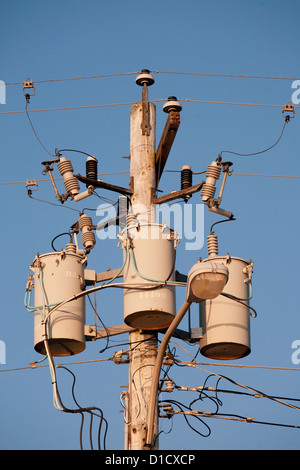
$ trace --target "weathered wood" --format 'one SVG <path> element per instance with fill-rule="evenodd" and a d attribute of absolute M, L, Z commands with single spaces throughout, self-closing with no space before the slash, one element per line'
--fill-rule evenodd
<path fill-rule="evenodd" d="M 126 413 L 125 436 L 125 450 L 143 450 L 145 445 L 147 430 L 148 403 L 150 398 L 152 372 L 156 361 L 157 351 L 157 336 L 155 332 L 151 333 L 137 330 L 129 333 L 130 348 L 129 359 L 129 376 Z M 155 107 L 154 103 L 149 103 L 149 124 L 148 133 L 143 134 L 141 127 L 143 119 L 143 102 L 138 102 L 131 105 L 130 130 L 130 175 L 134 180 L 134 193 L 131 197 L 131 204 L 135 205 L 135 208 L 142 207 L 141 212 L 135 211 L 137 221 L 155 222 L 155 209 L 152 205 L 152 189 L 156 183 L 155 160 Z M 158 414 L 156 409 L 154 421 L 154 435 L 158 436 Z"/>
<path fill-rule="evenodd" d="M 166 163 L 174 140 L 178 129 L 180 124 L 180 112 L 176 111 L 171 111 L 168 116 L 156 153 L 155 163 L 156 167 L 156 189 L 159 182 L 164 169 Z"/>

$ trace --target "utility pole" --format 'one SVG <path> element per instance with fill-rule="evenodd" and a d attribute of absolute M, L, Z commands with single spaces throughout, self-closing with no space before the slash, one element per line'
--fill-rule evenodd
<path fill-rule="evenodd" d="M 130 125 L 130 175 L 132 179 L 134 189 L 131 198 L 131 205 L 143 208 L 141 213 L 135 212 L 137 221 L 145 221 L 145 219 L 150 223 L 155 222 L 155 211 L 152 206 L 152 197 L 156 182 L 155 157 L 155 133 L 156 109 L 154 103 L 149 103 L 147 87 L 154 82 L 148 71 L 143 71 L 137 80 L 137 84 L 142 86 L 142 101 L 135 103 L 131 106 Z M 148 406 L 150 395 L 152 376 L 157 354 L 157 332 L 146 332 L 138 330 L 129 333 L 130 350 L 129 359 L 129 377 L 127 403 L 127 410 L 125 422 L 125 450 L 143 450 L 146 441 Z M 158 425 L 158 416 L 155 412 L 154 435 L 157 435 Z"/>

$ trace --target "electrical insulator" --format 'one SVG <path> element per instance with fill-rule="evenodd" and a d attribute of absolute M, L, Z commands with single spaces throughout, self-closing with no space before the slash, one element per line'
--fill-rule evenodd
<path fill-rule="evenodd" d="M 73 197 L 79 193 L 79 188 L 80 190 L 79 184 L 77 179 L 73 174 L 73 169 L 71 161 L 69 160 L 65 157 L 61 157 L 59 162 L 58 164 L 58 168 L 60 173 L 64 178 L 64 184 L 66 189 L 68 193 L 69 194 Z"/>
<path fill-rule="evenodd" d="M 72 242 L 71 242 L 67 244 L 66 247 L 66 252 L 69 253 L 76 253 L 77 249 L 76 245 Z"/>
<path fill-rule="evenodd" d="M 218 239 L 216 235 L 212 232 L 208 237 L 207 235 L 207 244 L 208 252 L 209 256 L 217 256 L 218 254 Z"/>
<path fill-rule="evenodd" d="M 203 202 L 207 202 L 209 199 L 213 199 L 215 194 L 216 187 L 215 186 L 216 181 L 219 177 L 221 171 L 221 167 L 219 166 L 217 162 L 213 161 L 211 165 L 209 165 L 206 174 L 206 181 L 203 186 L 201 192 L 201 194 Z"/>
<path fill-rule="evenodd" d="M 175 96 L 170 96 L 169 98 L 168 96 L 168 100 L 163 106 L 163 111 L 167 113 L 170 113 L 171 111 L 180 112 L 182 109 L 182 107 L 180 103 Z"/>
<path fill-rule="evenodd" d="M 188 188 L 192 186 L 192 171 L 190 166 L 189 165 L 185 165 L 182 167 L 181 174 L 181 190 Z M 183 199 L 184 199 L 186 203 L 190 198 L 191 196 L 189 195 L 185 195 Z"/>
<path fill-rule="evenodd" d="M 136 79 L 136 84 L 140 86 L 143 86 L 144 84 L 148 86 L 150 86 L 154 84 L 154 78 L 150 75 L 150 71 L 147 69 L 143 69 Z"/>
<path fill-rule="evenodd" d="M 91 156 L 90 155 L 87 159 L 86 164 L 86 178 L 90 180 L 96 181 L 97 180 L 98 172 L 98 162 L 96 158 Z M 86 187 L 87 186 L 88 187 L 90 183 L 87 183 Z"/>
<path fill-rule="evenodd" d="M 96 242 L 95 236 L 92 230 L 93 225 L 92 224 L 92 220 L 88 215 L 84 214 L 82 214 L 79 219 L 79 229 L 80 229 L 82 233 L 81 237 L 83 246 L 89 251 L 95 246 Z"/>
<path fill-rule="evenodd" d="M 173 381 L 171 380 L 173 379 L 167 379 L 165 382 L 166 389 L 165 390 L 165 391 L 170 393 L 174 391 L 175 385 Z"/>

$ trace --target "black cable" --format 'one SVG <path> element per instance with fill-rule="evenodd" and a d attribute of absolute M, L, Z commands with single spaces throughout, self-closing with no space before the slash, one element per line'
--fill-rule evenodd
<path fill-rule="evenodd" d="M 88 294 L 87 295 L 88 299 L 93 309 L 95 314 L 106 332 L 106 347 L 100 352 L 104 352 L 107 348 L 108 350 L 109 340 L 109 333 L 108 329 L 98 314 L 96 309 L 91 300 Z"/>
<path fill-rule="evenodd" d="M 50 205 L 64 208 L 78 212 L 80 215 L 81 213 L 81 211 L 80 210 L 63 205 L 54 203 L 44 200 L 42 200 L 38 198 L 32 196 L 31 190 L 28 190 L 28 195 L 30 198 L 39 202 L 50 204 Z"/>
<path fill-rule="evenodd" d="M 245 306 L 251 310 L 252 310 L 253 314 L 252 316 L 255 318 L 257 317 L 257 313 L 255 309 L 251 306 L 248 304 L 247 304 L 241 300 L 227 293 L 223 293 L 223 292 L 220 294 L 228 298 L 241 304 Z"/>
<path fill-rule="evenodd" d="M 91 421 L 90 422 L 90 441 L 91 449 L 93 449 L 92 436 L 92 429 L 93 417 L 96 416 L 100 418 L 100 422 L 98 432 L 98 445 L 99 451 L 101 448 L 100 441 L 100 437 L 101 429 L 104 422 L 106 426 L 103 441 L 104 451 L 106 447 L 106 438 L 108 427 L 108 421 L 104 418 L 103 413 L 101 409 L 97 407 L 81 407 L 77 401 L 74 393 L 76 378 L 72 371 L 70 371 L 67 367 L 60 365 L 56 367 L 64 369 L 71 374 L 73 378 L 72 391 L 72 396 L 75 403 L 78 408 L 74 409 L 66 408 L 63 404 L 60 396 L 58 390 L 57 392 L 61 407 L 63 412 L 70 413 L 77 413 L 81 415 L 80 438 L 80 447 L 82 451 L 83 449 L 82 436 L 83 432 L 84 416 L 84 412 L 89 413 Z"/>
<path fill-rule="evenodd" d="M 26 98 L 26 103 L 25 108 L 26 114 L 28 118 L 30 125 L 33 131 L 36 138 L 45 151 L 46 151 L 50 156 L 55 157 L 57 156 L 48 151 L 46 147 L 43 144 L 39 138 L 35 130 L 31 120 L 29 116 L 29 114 L 27 108 L 29 101 L 30 100 Z"/>
<path fill-rule="evenodd" d="M 214 233 L 212 231 L 212 230 L 214 226 L 220 223 L 229 222 L 229 221 L 233 221 L 237 220 L 233 217 L 231 217 L 231 218 L 218 221 L 212 224 L 212 225 L 210 229 L 210 234 Z"/>
<path fill-rule="evenodd" d="M 169 403 L 174 405 L 178 407 L 183 414 L 185 420 L 188 425 L 191 429 L 202 437 L 207 437 L 211 434 L 211 430 L 210 428 L 199 416 L 195 415 L 190 415 L 198 420 L 207 428 L 208 432 L 206 435 L 202 433 L 193 427 L 190 423 L 187 417 L 184 413 L 183 407 L 184 408 L 185 408 L 190 411 L 191 411 L 191 409 L 185 405 L 175 400 L 164 400 L 159 403 Z"/>
<path fill-rule="evenodd" d="M 221 151 L 219 155 L 219 157 L 221 157 L 223 153 L 228 153 L 239 156 L 253 156 L 261 154 L 266 152 L 270 150 L 276 146 L 278 144 L 282 137 L 287 123 L 290 121 L 290 117 L 288 116 L 286 116 L 282 131 L 279 137 L 275 143 L 269 147 L 261 151 L 256 152 L 247 154 L 244 154 L 226 150 Z"/>
<path fill-rule="evenodd" d="M 51 241 L 51 246 L 53 250 L 54 251 L 56 252 L 60 250 L 56 250 L 54 246 L 54 241 L 58 238 L 62 236 L 67 235 L 70 237 L 70 241 L 72 244 L 73 240 L 72 236 L 69 232 L 66 232 L 62 233 L 53 238 L 52 243 Z"/>
<path fill-rule="evenodd" d="M 85 152 L 79 150 L 71 149 L 59 149 L 61 150 L 56 149 L 56 154 L 62 152 L 74 152 L 82 154 L 88 156 L 92 157 L 98 162 L 97 158 L 95 156 Z"/>

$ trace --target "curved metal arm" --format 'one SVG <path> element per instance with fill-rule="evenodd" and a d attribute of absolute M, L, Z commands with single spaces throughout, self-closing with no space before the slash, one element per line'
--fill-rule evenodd
<path fill-rule="evenodd" d="M 191 302 L 185 301 L 176 315 L 166 332 L 159 347 L 155 365 L 152 378 L 152 384 L 148 411 L 147 432 L 146 443 L 144 447 L 145 450 L 149 450 L 153 447 L 154 427 L 154 420 L 157 397 L 158 388 L 160 372 L 165 352 L 169 341 L 172 335 L 180 323 L 191 304 Z"/>

